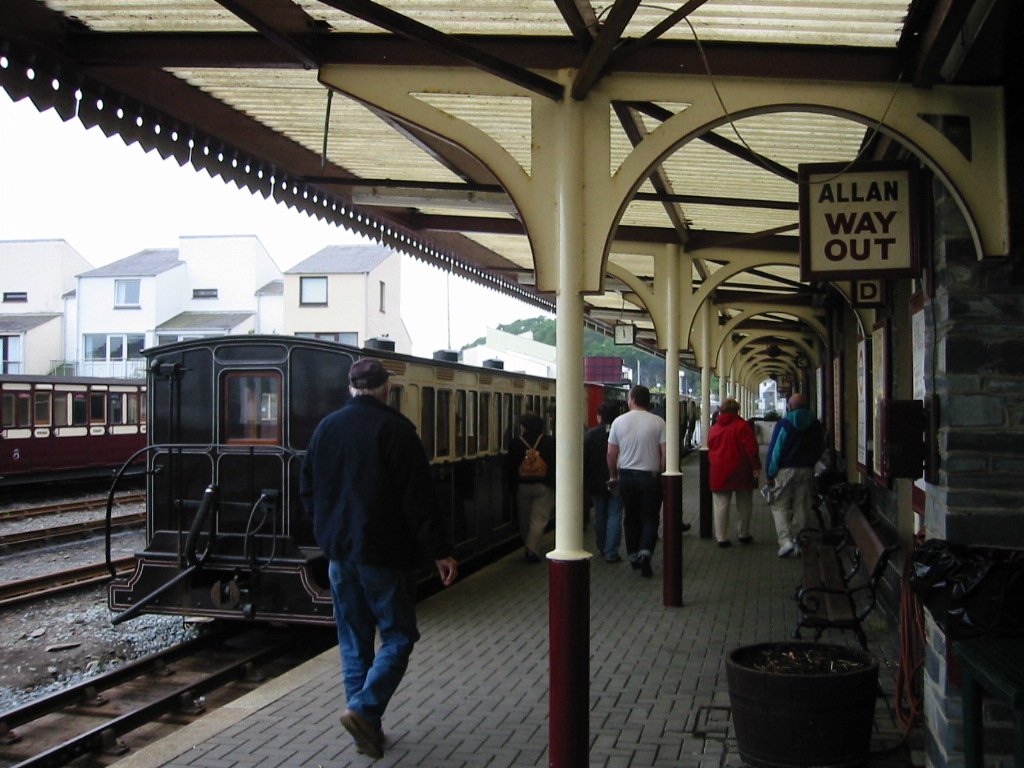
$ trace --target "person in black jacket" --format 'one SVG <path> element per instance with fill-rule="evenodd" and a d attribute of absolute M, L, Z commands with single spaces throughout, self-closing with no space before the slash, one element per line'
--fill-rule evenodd
<path fill-rule="evenodd" d="M 516 502 L 521 535 L 525 546 L 525 560 L 529 563 L 540 562 L 543 554 L 541 540 L 554 510 L 555 460 L 555 440 L 544 432 L 544 420 L 536 413 L 524 412 L 520 418 L 520 436 L 511 440 L 507 457 L 507 475 L 510 491 Z M 541 474 L 530 474 L 523 461 L 531 450 L 537 452 L 543 465 Z"/>
<path fill-rule="evenodd" d="M 598 423 L 584 434 L 583 457 L 584 491 L 594 508 L 594 521 L 595 543 L 599 554 L 609 563 L 622 562 L 619 552 L 622 535 L 622 503 L 619 495 L 611 493 L 608 488 L 607 445 L 611 423 L 618 414 L 618 408 L 609 401 L 599 405 L 596 412 Z"/>
<path fill-rule="evenodd" d="M 354 737 L 358 751 L 375 758 L 383 757 L 382 717 L 405 672 L 414 643 L 419 639 L 415 611 L 415 568 L 426 558 L 434 560 L 443 585 L 451 585 L 457 576 L 454 547 L 444 527 L 427 460 L 413 423 L 386 404 L 389 373 L 378 359 L 366 358 L 354 362 L 348 375 L 352 400 L 320 421 L 312 437 L 300 473 L 300 495 L 305 508 L 313 518 L 315 538 L 327 558 L 347 705 L 340 718 L 342 726 Z M 374 642 L 378 629 L 382 644 L 375 653 Z"/>

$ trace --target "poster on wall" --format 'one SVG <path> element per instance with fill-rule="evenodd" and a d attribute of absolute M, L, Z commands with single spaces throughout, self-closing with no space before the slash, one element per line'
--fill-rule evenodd
<path fill-rule="evenodd" d="M 834 393 L 832 405 L 833 449 L 838 454 L 843 454 L 843 435 L 842 404 L 844 397 L 841 356 L 837 354 L 833 359 L 833 380 L 832 384 Z"/>
<path fill-rule="evenodd" d="M 887 364 L 888 340 L 887 324 L 883 322 L 875 326 L 872 335 L 871 351 L 872 413 L 872 471 L 876 479 L 887 482 L 882 463 L 882 432 L 883 426 L 879 417 L 882 412 L 882 401 L 887 399 L 888 368 Z"/>
<path fill-rule="evenodd" d="M 923 295 L 919 292 L 911 298 L 910 307 L 911 319 L 912 363 L 912 375 L 913 399 L 925 402 L 927 393 L 925 363 L 925 355 L 927 342 Z M 925 495 L 926 485 L 924 477 L 914 480 L 912 492 L 912 508 L 919 514 L 924 514 L 926 497 Z"/>
<path fill-rule="evenodd" d="M 816 415 L 820 420 L 824 421 L 825 417 L 825 371 L 824 367 L 818 367 L 815 371 L 816 393 L 817 406 Z"/>
<path fill-rule="evenodd" d="M 869 429 L 868 390 L 869 382 L 868 359 L 870 340 L 862 338 L 857 347 L 857 396 L 858 400 L 857 415 L 857 458 L 858 468 L 863 472 L 869 472 Z"/>

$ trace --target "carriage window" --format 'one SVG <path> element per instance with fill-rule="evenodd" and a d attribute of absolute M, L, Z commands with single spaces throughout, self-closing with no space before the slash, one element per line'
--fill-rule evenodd
<path fill-rule="evenodd" d="M 75 393 L 72 397 L 71 425 L 76 426 L 83 426 L 87 424 L 88 420 L 88 407 L 87 396 L 83 393 Z"/>
<path fill-rule="evenodd" d="M 436 428 L 436 456 L 447 456 L 451 455 L 450 437 L 451 391 L 440 389 L 437 393 L 437 406 L 435 422 Z"/>
<path fill-rule="evenodd" d="M 30 425 L 31 405 L 31 400 L 28 392 L 4 392 L 2 400 L 2 427 L 24 427 Z"/>
<path fill-rule="evenodd" d="M 455 452 L 456 456 L 464 456 L 466 452 L 467 426 L 466 401 L 466 393 L 463 389 L 456 392 L 455 407 L 455 429 L 456 433 L 455 448 Z"/>
<path fill-rule="evenodd" d="M 492 433 L 491 426 L 491 393 L 480 393 L 479 398 L 479 451 L 484 452 L 491 450 L 490 437 Z"/>
<path fill-rule="evenodd" d="M 53 425 L 57 427 L 67 426 L 69 423 L 69 404 L 70 396 L 66 393 L 56 393 L 53 397 Z"/>
<path fill-rule="evenodd" d="M 104 393 L 90 393 L 89 398 L 89 424 L 104 424 L 106 421 L 106 399 Z"/>
<path fill-rule="evenodd" d="M 514 435 L 517 431 L 516 417 L 514 412 L 515 408 L 515 397 L 506 394 L 504 397 L 503 422 L 503 430 L 504 442 L 506 446 L 510 445 Z"/>
<path fill-rule="evenodd" d="M 421 410 L 420 417 L 421 437 L 428 460 L 435 457 L 434 449 L 435 399 L 435 390 L 431 387 L 424 387 L 421 391 Z"/>
<path fill-rule="evenodd" d="M 125 423 L 124 418 L 124 407 L 123 409 L 124 397 L 122 393 L 109 393 L 109 407 L 108 411 L 109 415 L 109 423 L 113 425 L 120 425 Z"/>
<path fill-rule="evenodd" d="M 127 396 L 127 418 L 126 423 L 133 424 L 140 424 L 139 399 L 139 395 L 135 394 L 131 394 Z"/>
<path fill-rule="evenodd" d="M 225 380 L 225 391 L 223 441 L 229 443 L 260 443 L 281 444 L 280 404 L 281 392 L 281 376 L 275 372 L 229 374 Z"/>
<path fill-rule="evenodd" d="M 477 452 L 477 392 L 469 392 L 467 396 L 467 453 L 471 455 Z"/>
<path fill-rule="evenodd" d="M 36 392 L 34 396 L 34 425 L 44 427 L 52 426 L 52 392 Z"/>
<path fill-rule="evenodd" d="M 388 405 L 397 411 L 402 412 L 402 387 L 396 386 L 389 387 L 388 396 Z"/>

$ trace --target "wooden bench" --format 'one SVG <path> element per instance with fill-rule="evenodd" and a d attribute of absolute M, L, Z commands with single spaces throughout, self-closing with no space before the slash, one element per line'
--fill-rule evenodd
<path fill-rule="evenodd" d="M 963 684 L 964 763 L 967 768 L 983 768 L 983 714 L 982 705 L 983 693 L 987 693 L 1012 709 L 1015 721 L 1014 764 L 1017 768 L 1024 768 L 1024 638 L 976 638 L 955 641 L 953 645 L 954 655 L 961 665 Z"/>
<path fill-rule="evenodd" d="M 896 551 L 898 545 L 886 545 L 861 510 L 858 504 L 850 503 L 845 507 L 843 527 L 836 529 L 806 529 L 799 534 L 803 571 L 803 578 L 794 595 L 799 611 L 799 618 L 793 637 L 799 639 L 803 630 L 813 630 L 816 642 L 828 628 L 854 632 L 862 648 L 867 649 L 867 639 L 862 626 L 863 621 L 875 607 L 878 585 L 891 555 Z"/>

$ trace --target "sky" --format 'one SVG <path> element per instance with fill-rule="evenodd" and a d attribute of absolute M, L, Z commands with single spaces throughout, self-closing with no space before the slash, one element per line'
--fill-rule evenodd
<path fill-rule="evenodd" d="M 118 137 L 107 137 L 97 128 L 86 130 L 76 119 L 65 123 L 52 110 L 42 114 L 26 99 L 15 103 L 0 89 L 0 240 L 64 239 L 95 268 L 148 248 L 176 248 L 180 236 L 215 235 L 256 235 L 283 272 L 327 245 L 371 243 L 358 235 L 273 202 L 152 152 L 146 154 L 138 145 L 128 146 Z M 439 349 L 456 349 L 486 334 L 487 328 L 518 319 L 542 315 L 544 311 L 403 255 L 401 313 L 413 342 L 413 354 L 428 356 Z"/>

